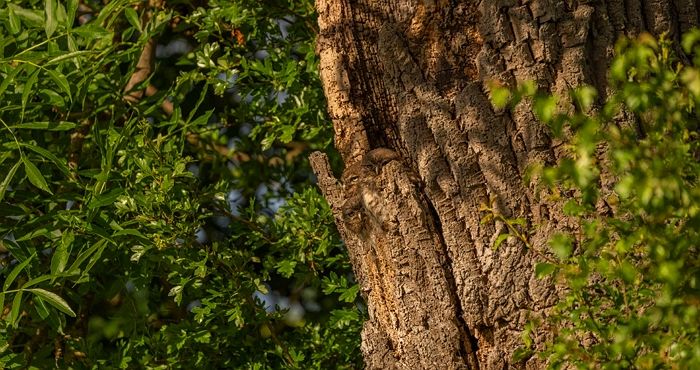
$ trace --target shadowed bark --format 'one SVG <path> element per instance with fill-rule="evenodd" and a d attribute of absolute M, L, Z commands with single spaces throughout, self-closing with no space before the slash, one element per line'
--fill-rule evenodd
<path fill-rule="evenodd" d="M 527 167 L 533 164 L 554 164 L 564 153 L 524 103 L 511 111 L 496 111 L 489 102 L 488 82 L 493 80 L 512 86 L 518 81 L 533 80 L 544 90 L 563 95 L 572 87 L 587 83 L 598 89 L 601 102 L 609 93 L 605 75 L 617 38 L 647 32 L 657 35 L 667 31 L 673 40 L 698 22 L 697 2 L 680 0 L 626 0 L 565 2 L 549 0 L 463 2 L 442 0 L 425 1 L 317 0 L 320 31 L 317 48 L 320 58 L 320 71 L 335 132 L 335 143 L 346 165 L 341 183 L 333 177 L 324 155 L 316 152 L 311 159 L 322 191 L 332 206 L 370 313 L 362 334 L 362 348 L 367 368 L 421 368 L 462 369 L 541 368 L 542 360 L 534 357 L 514 364 L 512 354 L 521 344 L 521 330 L 530 317 L 544 317 L 557 300 L 558 292 L 552 281 L 534 278 L 534 265 L 542 259 L 548 238 L 557 231 L 575 230 L 576 226 L 544 190 L 539 190 L 523 181 Z M 507 231 L 502 221 L 481 222 L 484 204 L 505 218 L 526 218 L 532 251 L 516 238 L 509 238 L 495 251 L 492 246 L 498 235 Z M 547 339 L 547 327 L 542 327 L 535 337 L 536 349 Z"/>

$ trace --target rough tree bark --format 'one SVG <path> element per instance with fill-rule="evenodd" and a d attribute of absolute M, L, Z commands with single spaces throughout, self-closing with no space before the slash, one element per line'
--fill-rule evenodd
<path fill-rule="evenodd" d="M 487 81 L 496 80 L 511 86 L 522 80 L 535 80 L 542 89 L 561 94 L 576 85 L 588 84 L 597 88 L 603 101 L 608 92 L 605 75 L 616 39 L 646 31 L 656 35 L 667 32 L 674 38 L 698 23 L 699 2 L 682 0 L 611 0 L 607 1 L 503 0 L 483 1 L 413 0 L 317 0 L 320 31 L 317 48 L 320 58 L 320 71 L 335 132 L 335 143 L 344 160 L 346 168 L 340 182 L 333 177 L 324 154 L 316 153 L 311 158 L 321 189 L 331 205 L 368 307 L 369 316 L 362 333 L 362 349 L 368 369 L 417 368 L 464 369 L 539 368 L 545 365 L 537 358 L 514 364 L 512 354 L 521 344 L 521 330 L 530 317 L 544 316 L 557 300 L 557 289 L 551 281 L 534 278 L 533 267 L 540 257 L 512 237 L 494 251 L 492 244 L 505 229 L 500 222 L 481 223 L 480 207 L 486 204 L 505 217 L 527 219 L 534 250 L 545 250 L 546 241 L 555 231 L 576 228 L 546 195 L 523 181 L 526 168 L 533 163 L 553 164 L 563 154 L 525 104 L 512 111 L 496 111 L 489 102 Z M 537 347 L 547 338 L 546 330 L 534 339 Z"/>

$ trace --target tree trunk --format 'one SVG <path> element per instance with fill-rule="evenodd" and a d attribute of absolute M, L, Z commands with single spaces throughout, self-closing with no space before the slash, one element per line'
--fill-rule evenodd
<path fill-rule="evenodd" d="M 550 280 L 535 278 L 533 270 L 553 233 L 577 228 L 548 194 L 526 183 L 524 177 L 529 164 L 554 164 L 563 153 L 542 124 L 537 122 L 526 103 L 507 111 L 497 110 L 490 105 L 487 82 L 492 79 L 513 87 L 516 81 L 535 80 L 540 88 L 560 95 L 576 85 L 587 84 L 597 87 L 601 101 L 607 96 L 606 72 L 616 39 L 646 31 L 656 35 L 668 31 L 673 39 L 698 22 L 698 3 L 684 0 L 624 0 L 566 2 L 550 0 L 448 1 L 317 0 L 320 30 L 318 45 L 321 76 L 335 130 L 335 143 L 346 164 L 341 183 L 334 178 L 324 154 L 316 153 L 311 158 L 321 189 L 331 205 L 368 307 L 369 318 L 362 331 L 362 350 L 368 368 L 389 369 L 462 369 L 541 368 L 542 360 L 535 357 L 515 363 L 511 355 L 522 343 L 521 332 L 529 318 L 544 317 L 557 300 L 558 290 Z M 482 223 L 483 205 L 504 218 L 525 218 L 530 248 L 517 238 L 509 238 L 494 250 L 496 238 L 508 228 L 499 220 Z M 536 350 L 549 336 L 544 327 L 534 338 Z"/>

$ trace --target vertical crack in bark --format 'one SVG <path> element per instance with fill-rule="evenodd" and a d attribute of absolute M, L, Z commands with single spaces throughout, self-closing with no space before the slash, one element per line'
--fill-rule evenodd
<path fill-rule="evenodd" d="M 650 21 L 646 12 L 648 5 L 647 5 L 645 0 L 639 0 L 638 3 L 638 9 L 640 17 L 641 23 L 641 28 L 643 28 L 639 31 L 647 31 L 651 30 L 651 26 L 652 24 Z"/>
<path fill-rule="evenodd" d="M 462 339 L 460 342 L 464 358 L 470 369 L 477 370 L 480 368 L 477 354 L 479 347 L 478 340 L 472 333 L 464 317 L 465 313 L 462 307 L 461 301 L 457 295 L 459 291 L 455 279 L 453 271 L 453 262 L 448 250 L 438 212 L 428 197 L 424 194 L 421 194 L 430 213 L 433 224 L 439 237 L 439 241 L 448 266 L 445 267 L 445 275 L 450 291 L 450 297 L 456 310 L 455 314 Z"/>

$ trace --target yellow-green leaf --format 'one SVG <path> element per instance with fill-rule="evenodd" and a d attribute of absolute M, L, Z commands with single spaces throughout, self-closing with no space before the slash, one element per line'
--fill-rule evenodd
<path fill-rule="evenodd" d="M 56 0 L 45 0 L 45 22 L 44 26 L 47 37 L 50 38 L 55 31 L 57 27 L 58 22 L 56 16 Z"/>
<path fill-rule="evenodd" d="M 72 129 L 77 125 L 72 122 L 68 122 L 64 121 L 56 122 L 41 121 L 39 122 L 29 122 L 16 125 L 9 127 L 16 129 L 33 129 L 53 131 L 64 131 Z"/>
<path fill-rule="evenodd" d="M 6 77 L 4 77 L 2 82 L 0 82 L 0 95 L 1 97 L 11 82 L 15 81 L 15 77 L 24 69 L 22 64 L 19 66 L 14 68 L 8 73 Z"/>
<path fill-rule="evenodd" d="M 5 193 L 20 164 L 19 160 L 13 167 L 11 167 L 2 183 L 0 183 L 0 200 L 1 202 L 4 197 Z"/>
<path fill-rule="evenodd" d="M 125 7 L 125 15 L 129 23 L 134 27 L 140 31 L 141 31 L 141 26 L 138 14 L 136 12 L 133 8 L 129 7 Z"/>
<path fill-rule="evenodd" d="M 52 257 L 51 264 L 51 274 L 55 275 L 64 271 L 68 261 L 69 255 L 69 248 L 72 244 L 74 240 L 74 235 L 71 231 L 67 231 L 62 234 L 61 242 L 56 248 Z"/>
<path fill-rule="evenodd" d="M 70 29 L 72 25 L 75 18 L 79 2 L 78 0 L 68 0 L 67 3 L 66 15 L 66 19 L 65 26 Z"/>
<path fill-rule="evenodd" d="M 38 79 L 39 71 L 38 69 L 32 73 L 28 78 L 26 82 L 23 87 L 22 98 L 21 96 L 22 112 L 22 116 L 26 108 L 26 105 L 30 96 L 33 91 L 33 87 Z"/>
<path fill-rule="evenodd" d="M 21 28 L 21 25 L 19 17 L 16 14 L 12 6 L 11 5 L 8 9 L 9 23 L 9 27 L 10 33 L 14 35 L 20 32 Z"/>
<path fill-rule="evenodd" d="M 498 249 L 498 248 L 502 242 L 506 240 L 510 235 L 511 234 L 506 233 L 498 236 L 496 240 L 494 241 L 493 248 L 494 250 Z"/>
<path fill-rule="evenodd" d="M 24 164 L 26 174 L 29 180 L 34 186 L 51 194 L 53 194 L 49 188 L 46 181 L 39 170 L 26 156 L 22 156 L 22 160 Z"/>
<path fill-rule="evenodd" d="M 94 53 L 94 51 L 88 50 L 80 50 L 76 51 L 60 55 L 50 60 L 45 64 L 44 63 L 44 67 L 60 62 L 64 60 L 75 58 L 82 55 Z"/>
<path fill-rule="evenodd" d="M 74 312 L 66 301 L 58 295 L 52 292 L 43 289 L 37 288 L 30 289 L 25 289 L 40 297 L 46 302 L 50 304 L 62 312 L 72 317 L 76 316 L 75 312 Z"/>
<path fill-rule="evenodd" d="M 15 327 L 17 327 L 17 320 L 19 316 L 20 311 L 20 307 L 22 299 L 23 292 L 24 291 L 20 290 L 15 294 L 15 297 L 14 297 L 10 314 L 7 319 L 9 323 Z"/>
<path fill-rule="evenodd" d="M 57 71 L 53 70 L 47 70 L 47 72 L 51 78 L 61 89 L 72 102 L 71 90 L 70 89 L 70 85 L 67 79 L 64 75 Z"/>
<path fill-rule="evenodd" d="M 556 270 L 556 266 L 552 264 L 548 263 L 537 263 L 535 267 L 535 274 L 537 278 L 541 278 L 551 274 Z"/>

